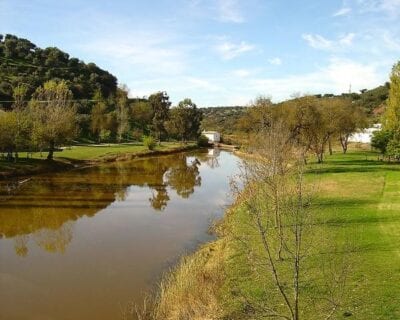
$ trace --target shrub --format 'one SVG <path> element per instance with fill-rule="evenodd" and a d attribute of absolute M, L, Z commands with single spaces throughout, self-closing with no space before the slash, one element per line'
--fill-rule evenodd
<path fill-rule="evenodd" d="M 111 131 L 109 130 L 104 129 L 100 131 L 99 137 L 101 142 L 109 142 L 111 137 Z"/>
<path fill-rule="evenodd" d="M 149 136 L 144 136 L 143 138 L 143 142 L 144 146 L 146 146 L 149 150 L 153 150 L 155 148 L 156 144 L 156 142 L 153 137 Z"/>
<path fill-rule="evenodd" d="M 371 146 L 376 149 L 380 151 L 382 154 L 386 154 L 386 149 L 390 140 L 393 138 L 393 132 L 389 131 L 381 130 L 383 131 L 375 131 L 373 134 L 371 141 Z"/>
<path fill-rule="evenodd" d="M 386 154 L 387 156 L 395 158 L 397 160 L 399 160 L 400 158 L 400 142 L 398 139 L 394 138 L 392 138 L 388 143 L 386 149 Z"/>
<path fill-rule="evenodd" d="M 197 145 L 200 147 L 205 147 L 209 146 L 209 142 L 207 137 L 203 135 L 202 135 L 198 138 L 197 143 Z"/>

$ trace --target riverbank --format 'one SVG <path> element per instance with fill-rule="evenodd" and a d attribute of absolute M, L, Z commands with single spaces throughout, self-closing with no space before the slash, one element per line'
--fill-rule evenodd
<path fill-rule="evenodd" d="M 325 162 L 320 165 L 313 163 L 308 166 L 307 179 L 318 185 L 314 202 L 317 207 L 318 218 L 322 223 L 315 227 L 315 232 L 323 235 L 318 242 L 318 252 L 327 252 L 329 245 L 342 245 L 349 242 L 351 254 L 339 251 L 334 258 L 348 263 L 349 271 L 346 278 L 346 287 L 340 295 L 342 301 L 331 318 L 337 319 L 351 316 L 354 319 L 400 319 L 400 307 L 396 300 L 400 294 L 400 205 L 400 166 L 377 161 L 377 153 L 353 148 L 348 154 L 335 153 L 331 156 L 326 156 Z M 255 308 L 259 303 L 271 301 L 271 294 L 265 289 L 268 285 L 267 273 L 259 273 L 251 262 L 251 256 L 242 241 L 252 233 L 248 223 L 249 215 L 238 198 L 217 228 L 218 240 L 202 247 L 194 254 L 185 258 L 162 283 L 155 310 L 155 319 L 263 319 L 263 308 Z M 307 294 L 316 295 L 321 288 L 317 286 L 301 289 Z M 327 310 L 320 310 L 320 314 L 313 314 L 312 319 L 325 319 Z M 261 240 L 255 237 L 253 245 L 262 249 Z M 306 271 L 313 277 L 318 277 L 318 273 L 310 269 Z M 307 315 L 308 305 L 301 305 Z M 317 255 L 313 260 L 319 260 L 323 256 Z"/>
<path fill-rule="evenodd" d="M 163 142 L 160 146 L 156 146 L 154 150 L 149 150 L 141 144 L 128 144 L 98 145 L 94 146 L 88 145 L 73 146 L 64 149 L 60 152 L 56 152 L 53 162 L 46 160 L 46 153 L 34 153 L 31 158 L 27 158 L 25 153 L 20 153 L 18 162 L 9 162 L 4 160 L 0 160 L 0 180 L 18 177 L 23 177 L 52 172 L 59 172 L 87 166 L 92 166 L 107 162 L 124 161 L 140 158 L 171 154 L 192 150 L 198 148 L 195 143 L 191 143 L 184 145 L 179 143 Z"/>

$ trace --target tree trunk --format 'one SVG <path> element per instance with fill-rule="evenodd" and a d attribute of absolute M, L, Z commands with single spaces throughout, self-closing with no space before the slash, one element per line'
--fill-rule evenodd
<path fill-rule="evenodd" d="M 346 154 L 348 146 L 348 137 L 346 136 L 342 136 L 340 137 L 340 141 L 343 151 L 343 153 Z"/>
<path fill-rule="evenodd" d="M 50 143 L 48 157 L 47 155 L 47 160 L 53 160 L 54 146 L 55 146 L 54 141 L 51 141 Z"/>
<path fill-rule="evenodd" d="M 329 138 L 328 141 L 329 154 L 332 155 L 333 154 L 332 145 L 331 138 Z"/>
<path fill-rule="evenodd" d="M 320 152 L 316 153 L 317 157 L 317 161 L 318 163 L 322 163 L 323 161 L 323 152 Z"/>

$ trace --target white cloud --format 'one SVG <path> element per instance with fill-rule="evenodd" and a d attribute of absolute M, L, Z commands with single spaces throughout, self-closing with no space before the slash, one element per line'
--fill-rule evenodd
<path fill-rule="evenodd" d="M 186 68 L 186 52 L 187 48 L 179 45 L 173 45 L 173 39 L 167 35 L 160 33 L 146 32 L 148 33 L 130 33 L 127 37 L 104 36 L 85 43 L 80 47 L 85 51 L 115 63 L 117 67 L 123 66 L 123 70 L 116 70 L 120 74 L 127 72 L 128 68 L 139 67 L 142 72 L 149 72 L 153 74 L 178 74 L 183 72 Z"/>
<path fill-rule="evenodd" d="M 237 0 L 218 0 L 219 19 L 224 22 L 241 23 L 245 21 L 242 13 L 240 10 Z"/>
<path fill-rule="evenodd" d="M 400 0 L 357 0 L 358 4 L 360 5 L 362 13 L 363 12 L 384 12 L 390 17 L 394 18 L 399 16 L 400 14 Z"/>
<path fill-rule="evenodd" d="M 342 49 L 351 45 L 356 34 L 352 33 L 347 34 L 340 37 L 336 40 L 330 40 L 320 35 L 316 34 L 315 35 L 311 34 L 303 34 L 302 37 L 310 46 L 316 49 L 333 51 L 335 50 Z"/>
<path fill-rule="evenodd" d="M 334 17 L 343 16 L 347 15 L 353 10 L 349 7 L 344 7 L 340 9 L 333 14 Z"/>
<path fill-rule="evenodd" d="M 216 46 L 216 51 L 220 54 L 221 58 L 225 60 L 229 60 L 237 57 L 243 54 L 244 53 L 252 51 L 255 49 L 255 46 L 247 43 L 243 41 L 237 44 L 227 41 L 223 41 L 222 43 Z"/>
<path fill-rule="evenodd" d="M 282 64 L 282 60 L 278 57 L 274 57 L 276 58 L 272 58 L 268 60 L 269 63 L 273 65 L 280 65 Z"/>
<path fill-rule="evenodd" d="M 247 77 L 251 75 L 251 72 L 249 70 L 243 69 L 239 69 L 232 71 L 232 75 L 236 77 L 243 78 Z"/>
<path fill-rule="evenodd" d="M 287 99 L 292 92 L 313 93 L 333 93 L 338 94 L 349 91 L 350 83 L 354 92 L 364 88 L 372 88 L 383 83 L 388 78 L 379 73 L 380 67 L 370 64 L 362 64 L 351 60 L 347 60 L 332 58 L 327 66 L 318 69 L 317 71 L 300 75 L 292 75 L 279 78 L 253 79 L 250 83 L 248 90 L 254 92 L 265 94 L 272 94 L 275 100 L 280 100 Z"/>

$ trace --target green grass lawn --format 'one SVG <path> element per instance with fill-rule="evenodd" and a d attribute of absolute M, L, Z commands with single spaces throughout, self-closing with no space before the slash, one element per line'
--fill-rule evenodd
<path fill-rule="evenodd" d="M 315 227 L 315 234 L 321 235 L 315 242 L 315 247 L 324 251 L 323 245 L 345 243 L 351 252 L 346 259 L 351 263 L 343 296 L 344 309 L 350 313 L 350 319 L 400 319 L 400 164 L 390 164 L 379 161 L 377 154 L 370 151 L 353 149 L 346 155 L 339 153 L 327 157 L 323 165 L 311 164 L 307 176 L 317 187 L 314 201 L 317 220 L 325 222 L 322 227 Z M 245 299 L 271 301 L 273 294 L 267 294 L 276 288 L 268 284 L 266 274 L 256 272 L 249 262 L 249 254 L 239 242 L 232 241 L 230 248 L 231 252 L 226 262 L 227 278 L 222 292 L 226 313 L 230 315 L 230 319 L 264 319 L 246 305 Z M 239 207 L 226 221 L 235 236 L 248 235 L 252 232 L 247 223 L 248 215 Z M 307 267 L 305 273 L 309 276 L 318 278 L 319 272 Z M 323 313 L 305 316 L 301 319 L 323 319 Z M 347 318 L 341 309 L 332 319 Z M 304 287 L 304 292 L 313 294 L 312 289 Z M 310 259 L 317 263 L 321 256 Z M 308 307 L 303 304 L 302 306 L 306 311 Z"/>

